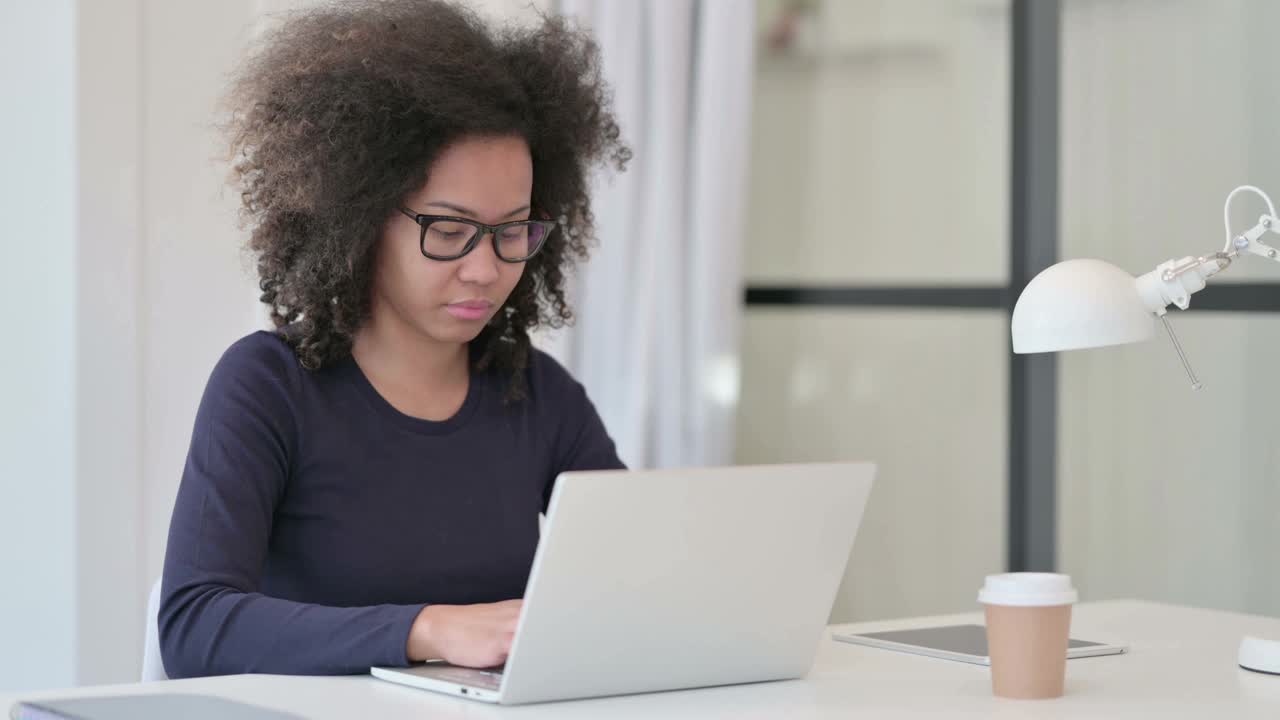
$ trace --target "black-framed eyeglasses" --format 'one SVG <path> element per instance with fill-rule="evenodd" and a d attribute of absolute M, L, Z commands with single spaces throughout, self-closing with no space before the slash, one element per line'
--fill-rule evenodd
<path fill-rule="evenodd" d="M 475 248 L 485 234 L 492 234 L 495 253 L 500 260 L 510 263 L 519 263 L 529 260 L 542 248 L 557 225 L 553 220 L 528 220 L 489 225 L 461 217 L 419 214 L 405 208 L 399 210 L 420 225 L 420 250 L 425 257 L 439 261 L 449 261 L 463 257 Z"/>

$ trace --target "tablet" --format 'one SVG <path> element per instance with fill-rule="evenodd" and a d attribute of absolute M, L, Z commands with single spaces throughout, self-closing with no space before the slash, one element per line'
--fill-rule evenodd
<path fill-rule="evenodd" d="M 885 632 L 853 634 L 845 633 L 834 633 L 833 638 L 840 641 L 897 651 L 981 665 L 990 665 L 985 627 L 981 625 L 971 624 Z M 1077 658 L 1125 653 L 1127 646 L 1082 640 L 1072 638 L 1069 642 L 1067 658 Z"/>

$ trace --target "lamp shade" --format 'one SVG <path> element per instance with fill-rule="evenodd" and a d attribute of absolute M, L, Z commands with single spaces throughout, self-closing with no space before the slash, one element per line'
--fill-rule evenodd
<path fill-rule="evenodd" d="M 1095 259 L 1075 259 L 1056 264 L 1044 270 L 1030 282 L 1017 300 L 1012 317 L 1012 340 L 1014 353 L 1039 353 L 1132 343 L 1151 339 L 1155 333 L 1155 315 L 1143 302 L 1133 276 L 1111 264 Z"/>

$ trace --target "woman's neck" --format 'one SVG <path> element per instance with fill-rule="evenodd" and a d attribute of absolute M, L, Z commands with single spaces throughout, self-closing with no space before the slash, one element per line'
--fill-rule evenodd
<path fill-rule="evenodd" d="M 380 321 L 375 316 L 358 330 L 353 340 L 352 355 L 359 367 L 374 387 L 391 405 L 404 414 L 428 420 L 445 420 L 456 414 L 465 400 L 469 385 L 468 349 L 466 344 L 437 342 L 403 323 Z"/>

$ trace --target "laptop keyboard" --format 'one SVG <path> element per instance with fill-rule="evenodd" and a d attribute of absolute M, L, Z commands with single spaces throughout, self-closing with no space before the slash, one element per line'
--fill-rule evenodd
<path fill-rule="evenodd" d="M 443 665 L 425 666 L 430 669 L 423 673 L 434 678 L 469 686 L 495 691 L 500 689 L 503 668 L 477 669 Z"/>

